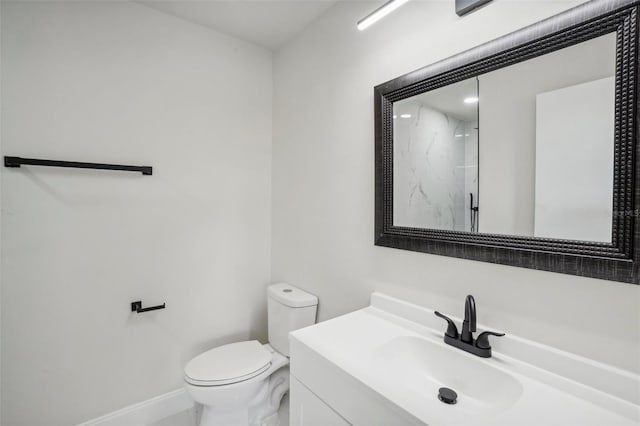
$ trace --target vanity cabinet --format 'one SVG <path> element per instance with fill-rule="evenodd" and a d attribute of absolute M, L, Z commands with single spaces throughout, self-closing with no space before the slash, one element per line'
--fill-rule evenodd
<path fill-rule="evenodd" d="M 290 426 L 349 426 L 351 425 L 298 380 L 292 376 L 290 383 Z"/>

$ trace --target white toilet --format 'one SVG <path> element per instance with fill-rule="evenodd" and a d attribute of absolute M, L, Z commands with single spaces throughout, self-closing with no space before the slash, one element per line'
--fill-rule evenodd
<path fill-rule="evenodd" d="M 279 425 L 278 410 L 282 398 L 289 388 L 289 345 L 288 336 L 289 332 L 315 323 L 318 300 L 316 296 L 312 295 L 285 283 L 268 286 L 268 332 L 269 344 L 262 345 L 256 340 L 233 343 L 217 347 L 201 354 L 190 361 L 184 369 L 185 386 L 191 397 L 203 406 L 200 426 L 275 426 Z"/>

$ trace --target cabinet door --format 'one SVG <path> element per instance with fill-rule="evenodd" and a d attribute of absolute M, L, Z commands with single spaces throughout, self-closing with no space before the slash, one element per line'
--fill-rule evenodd
<path fill-rule="evenodd" d="M 290 387 L 290 426 L 350 426 L 350 424 L 293 376 L 291 376 Z"/>

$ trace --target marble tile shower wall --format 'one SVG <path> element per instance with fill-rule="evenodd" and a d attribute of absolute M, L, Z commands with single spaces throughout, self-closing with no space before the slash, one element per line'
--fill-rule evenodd
<path fill-rule="evenodd" d="M 474 191 L 474 199 L 477 192 L 477 167 L 473 167 L 477 163 L 477 124 L 465 122 L 416 101 L 403 103 L 402 111 L 397 112 L 394 121 L 394 171 L 394 225 L 453 230 L 468 230 L 470 225 L 468 193 Z"/>

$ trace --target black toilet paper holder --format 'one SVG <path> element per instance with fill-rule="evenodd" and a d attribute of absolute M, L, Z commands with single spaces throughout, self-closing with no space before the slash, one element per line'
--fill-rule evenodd
<path fill-rule="evenodd" d="M 166 302 L 161 305 L 154 306 L 143 308 L 142 307 L 142 301 L 133 301 L 135 302 L 131 302 L 131 310 L 132 312 L 141 313 L 155 310 L 164 309 L 166 308 Z"/>

